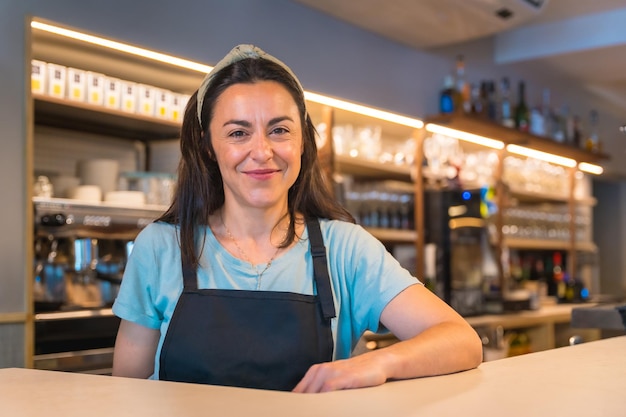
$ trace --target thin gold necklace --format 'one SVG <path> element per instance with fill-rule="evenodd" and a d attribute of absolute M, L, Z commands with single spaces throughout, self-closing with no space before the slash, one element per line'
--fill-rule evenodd
<path fill-rule="evenodd" d="M 279 245 L 272 257 L 268 260 L 264 269 L 260 273 L 257 267 L 243 250 L 238 243 L 226 225 L 224 221 L 222 216 L 220 215 L 221 221 L 225 229 L 227 235 L 232 241 L 235 246 L 245 261 L 249 263 L 251 267 L 257 275 L 257 290 L 260 290 L 261 286 L 261 282 L 263 274 L 269 269 L 272 263 L 278 254 L 281 248 Z M 271 244 L 271 238 L 270 241 Z"/>

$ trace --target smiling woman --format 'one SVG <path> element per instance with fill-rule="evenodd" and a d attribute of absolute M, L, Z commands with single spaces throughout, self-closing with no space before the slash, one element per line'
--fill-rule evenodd
<path fill-rule="evenodd" d="M 113 310 L 122 320 L 115 347 L 114 375 L 301 392 L 316 392 L 378 385 L 390 380 L 456 372 L 478 366 L 483 356 L 478 334 L 456 312 L 428 290 L 389 254 L 382 243 L 365 231 L 331 195 L 318 163 L 314 128 L 305 106 L 303 87 L 286 65 L 256 47 L 241 44 L 217 64 L 188 103 L 183 122 L 178 183 L 172 205 L 159 220 L 145 228 L 136 239 Z M 387 348 L 353 357 L 349 356 L 364 331 L 377 331 L 382 325 L 403 341 Z"/>

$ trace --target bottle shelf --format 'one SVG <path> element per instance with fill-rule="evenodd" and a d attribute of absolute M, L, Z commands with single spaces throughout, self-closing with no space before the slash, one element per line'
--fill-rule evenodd
<path fill-rule="evenodd" d="M 449 128 L 481 135 L 482 136 L 502 141 L 506 144 L 515 144 L 573 159 L 579 162 L 596 163 L 609 158 L 608 154 L 591 152 L 565 144 L 558 143 L 548 138 L 534 135 L 503 126 L 493 121 L 483 118 L 473 117 L 469 115 L 459 114 L 451 115 L 440 115 L 429 118 L 428 122 L 442 125 Z"/>
<path fill-rule="evenodd" d="M 504 245 L 510 248 L 515 249 L 551 250 L 567 250 L 571 249 L 571 242 L 562 240 L 538 239 L 512 238 L 504 238 Z M 592 242 L 576 242 L 575 247 L 576 250 L 587 252 L 597 252 L 597 246 Z"/>

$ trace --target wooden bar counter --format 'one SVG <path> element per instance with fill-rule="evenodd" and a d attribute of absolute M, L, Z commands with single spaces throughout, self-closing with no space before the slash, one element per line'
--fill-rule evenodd
<path fill-rule="evenodd" d="M 612 338 L 484 363 L 477 369 L 452 375 L 391 382 L 378 387 L 318 394 L 301 394 L 111 377 L 14 368 L 0 369 L 0 416 L 15 417 L 29 416 L 66 417 L 182 416 L 187 417 L 204 416 L 313 416 L 318 417 L 341 416 L 508 416 L 626 416 L 626 398 L 623 391 L 626 384 L 626 336 Z"/>

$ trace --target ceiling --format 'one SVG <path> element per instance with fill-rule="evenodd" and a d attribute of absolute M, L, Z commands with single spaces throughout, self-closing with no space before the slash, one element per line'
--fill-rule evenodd
<path fill-rule="evenodd" d="M 567 75 L 622 109 L 626 116 L 626 0 L 338 0 L 294 0 L 300 3 L 341 20 L 413 48 L 423 50 L 452 45 L 491 35 L 495 36 L 494 62 L 498 64 L 510 64 L 526 62 L 540 62 Z M 496 12 L 503 10 L 504 15 L 508 11 L 513 14 L 506 19 L 497 16 Z"/>

